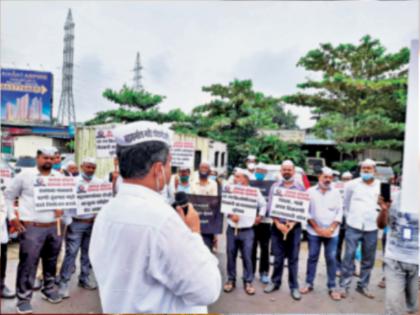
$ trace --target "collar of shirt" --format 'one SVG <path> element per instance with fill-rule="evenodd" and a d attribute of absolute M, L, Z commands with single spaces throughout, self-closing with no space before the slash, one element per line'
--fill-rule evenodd
<path fill-rule="evenodd" d="M 278 183 L 277 185 L 280 187 L 283 187 L 287 189 L 298 190 L 304 190 L 304 188 L 297 183 L 296 180 L 294 180 L 292 185 L 288 187 L 286 187 L 284 186 L 285 182 L 284 178 L 283 180 L 282 178 Z"/>
<path fill-rule="evenodd" d="M 322 191 L 320 186 L 318 183 L 316 186 L 316 191 L 317 189 L 320 193 L 324 194 L 332 190 L 332 187 L 331 186 L 327 187 L 325 191 Z"/>

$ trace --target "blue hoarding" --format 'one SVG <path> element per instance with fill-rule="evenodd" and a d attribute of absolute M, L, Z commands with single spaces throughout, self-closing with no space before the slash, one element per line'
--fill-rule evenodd
<path fill-rule="evenodd" d="M 1 121 L 4 123 L 29 124 L 40 124 L 51 123 L 52 115 L 53 89 L 53 75 L 49 72 L 44 72 L 27 70 L 9 69 L 1 68 L 0 89 L 1 111 Z"/>

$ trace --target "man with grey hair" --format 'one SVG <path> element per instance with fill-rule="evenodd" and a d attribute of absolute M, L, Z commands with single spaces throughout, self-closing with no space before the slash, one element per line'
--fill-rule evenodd
<path fill-rule="evenodd" d="M 361 241 L 362 247 L 362 256 L 360 278 L 357 285 L 356 291 L 368 298 L 373 299 L 374 295 L 370 292 L 368 288 L 371 272 L 374 266 L 376 254 L 377 238 L 377 232 L 378 228 L 376 222 L 378 207 L 377 201 L 380 193 L 380 184 L 379 180 L 375 179 L 376 168 L 376 164 L 372 159 L 367 159 L 361 163 L 360 178 L 357 178 L 346 185 L 344 196 L 344 209 L 346 217 L 345 253 L 342 265 L 342 274 L 340 280 L 341 294 L 342 298 L 346 298 L 351 284 L 354 268 L 354 259 L 359 241 Z"/>
<path fill-rule="evenodd" d="M 170 154 L 171 136 L 169 129 L 155 123 L 142 121 L 118 127 L 114 133 L 116 139 L 120 173 L 123 181 L 116 197 L 104 206 L 96 218 L 92 234 L 90 250 L 90 258 L 98 283 L 103 313 L 207 313 L 207 305 L 214 303 L 220 294 L 221 286 L 221 277 L 218 267 L 218 262 L 205 245 L 200 235 L 200 220 L 198 214 L 190 203 L 186 209 L 179 207 L 175 210 L 166 203 L 160 192 L 169 182 L 171 174 L 171 158 Z"/>
<path fill-rule="evenodd" d="M 65 257 L 60 272 L 59 292 L 62 298 L 69 298 L 69 284 L 72 274 L 75 269 L 75 262 L 80 249 L 80 272 L 78 285 L 83 288 L 89 290 L 95 290 L 96 286 L 89 278 L 91 266 L 88 254 L 91 235 L 96 214 L 93 213 L 77 215 L 76 211 L 67 211 L 65 215 L 68 224 L 66 236 Z M 77 187 L 102 184 L 104 181 L 94 176 L 96 169 L 96 162 L 94 158 L 88 157 L 82 161 L 81 168 L 82 172 L 78 178 Z"/>

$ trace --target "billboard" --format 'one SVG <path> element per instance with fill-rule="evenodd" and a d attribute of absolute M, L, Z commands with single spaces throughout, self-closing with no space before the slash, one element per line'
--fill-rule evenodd
<path fill-rule="evenodd" d="M 1 68 L 0 90 L 1 108 L 1 121 L 4 123 L 29 124 L 46 123 L 51 123 L 52 113 L 53 83 L 53 75 L 49 72 L 43 72 L 28 70 L 9 69 Z"/>

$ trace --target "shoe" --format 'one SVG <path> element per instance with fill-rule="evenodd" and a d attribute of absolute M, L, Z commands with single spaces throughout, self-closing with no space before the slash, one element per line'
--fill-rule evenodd
<path fill-rule="evenodd" d="M 96 290 L 97 288 L 97 286 L 88 282 L 79 281 L 78 284 L 79 287 L 89 290 Z"/>
<path fill-rule="evenodd" d="M 52 291 L 48 293 L 42 292 L 41 291 L 42 298 L 52 304 L 57 304 L 61 302 L 62 302 L 63 299 L 58 292 L 59 291 Z"/>
<path fill-rule="evenodd" d="M 260 282 L 264 284 L 269 284 L 270 280 L 268 274 L 266 273 L 262 273 L 260 277 Z"/>
<path fill-rule="evenodd" d="M 280 286 L 281 285 L 277 285 L 273 283 L 269 283 L 264 289 L 264 293 L 271 293 L 277 290 L 279 290 Z"/>
<path fill-rule="evenodd" d="M 347 297 L 349 292 L 348 289 L 341 288 L 339 292 L 342 299 L 348 298 Z"/>
<path fill-rule="evenodd" d="M 356 289 L 356 293 L 357 292 L 361 294 L 370 299 L 374 299 L 375 297 L 367 288 L 359 287 L 359 285 Z"/>
<path fill-rule="evenodd" d="M 293 299 L 297 301 L 301 300 L 301 295 L 298 289 L 292 289 L 291 291 L 291 295 Z"/>
<path fill-rule="evenodd" d="M 0 293 L 1 298 L 6 299 L 12 299 L 16 297 L 14 296 L 16 296 L 14 292 L 13 292 L 5 286 L 4 285 L 2 290 L 1 291 L 1 295 Z"/>
<path fill-rule="evenodd" d="M 58 292 L 60 296 L 64 299 L 68 298 L 70 297 L 69 292 L 69 286 L 68 282 L 60 282 L 59 287 L 59 288 Z"/>
<path fill-rule="evenodd" d="M 16 308 L 16 312 L 19 314 L 32 314 L 33 312 L 32 306 L 31 305 L 29 301 L 22 300 L 24 301 L 18 301 Z"/>
<path fill-rule="evenodd" d="M 43 285 L 43 280 L 38 278 L 36 278 L 33 285 L 33 291 L 37 291 L 41 289 Z"/>

